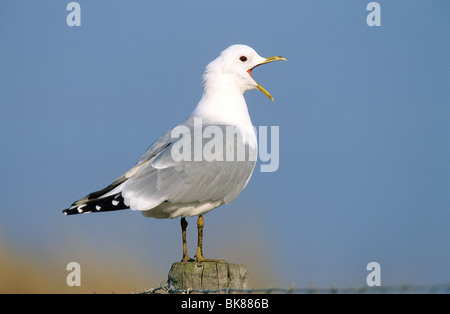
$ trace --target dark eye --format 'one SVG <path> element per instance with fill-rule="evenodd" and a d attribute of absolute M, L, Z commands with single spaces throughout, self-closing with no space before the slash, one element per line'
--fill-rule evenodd
<path fill-rule="evenodd" d="M 246 56 L 241 56 L 239 59 L 240 61 L 245 62 L 248 60 Z"/>

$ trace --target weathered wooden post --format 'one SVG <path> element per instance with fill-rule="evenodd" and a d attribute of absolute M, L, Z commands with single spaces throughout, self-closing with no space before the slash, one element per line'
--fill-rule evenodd
<path fill-rule="evenodd" d="M 173 263 L 168 275 L 168 281 L 176 290 L 207 290 L 232 289 L 248 289 L 248 274 L 247 267 L 243 265 L 219 262 L 176 262 Z M 226 293 L 226 291 L 224 290 L 218 293 Z M 199 292 L 191 292 L 195 294 Z"/>

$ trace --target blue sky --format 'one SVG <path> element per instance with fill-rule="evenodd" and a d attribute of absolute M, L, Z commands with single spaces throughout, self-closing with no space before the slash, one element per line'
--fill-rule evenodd
<path fill-rule="evenodd" d="M 77 261 L 77 252 L 90 251 L 99 255 L 128 257 L 130 265 L 138 261 L 159 271 L 160 277 L 148 279 L 154 283 L 164 280 L 171 263 L 182 258 L 179 220 L 145 219 L 139 212 L 121 212 L 64 217 L 60 212 L 77 199 L 106 185 L 132 166 L 149 145 L 169 128 L 181 122 L 191 113 L 202 94 L 201 76 L 206 65 L 229 45 L 238 43 L 250 45 L 262 56 L 282 55 L 289 60 L 257 68 L 252 76 L 276 98 L 274 104 L 258 91 L 249 91 L 245 95 L 254 126 L 280 126 L 280 168 L 274 173 L 255 172 L 247 187 L 234 203 L 219 208 L 206 215 L 205 255 L 248 265 L 272 273 L 263 285 L 304 287 L 313 284 L 320 287 L 364 286 L 369 262 L 380 262 L 383 284 L 430 284 L 450 281 L 450 237 L 450 135 L 450 70 L 449 3 L 445 1 L 381 1 L 381 27 L 369 27 L 366 23 L 368 1 L 168 1 L 160 2 L 128 1 L 78 1 L 81 7 L 81 27 L 67 27 L 66 2 L 43 1 L 1 1 L 0 6 L 0 141 L 1 145 L 0 242 L 51 261 L 57 255 L 68 261 Z M 189 234 L 191 256 L 196 242 L 195 219 L 190 219 Z M 84 255 L 85 269 L 94 262 Z"/>

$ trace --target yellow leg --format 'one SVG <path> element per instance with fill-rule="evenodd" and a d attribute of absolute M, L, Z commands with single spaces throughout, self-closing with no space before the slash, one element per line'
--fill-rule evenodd
<path fill-rule="evenodd" d="M 200 215 L 197 221 L 198 235 L 198 243 L 196 255 L 196 261 L 199 262 L 205 261 L 205 258 L 203 257 L 202 248 L 203 233 L 204 221 L 204 217 L 201 215 Z"/>
<path fill-rule="evenodd" d="M 203 256 L 202 247 L 203 237 L 204 219 L 203 215 L 200 215 L 197 222 L 198 234 L 198 243 L 196 256 L 196 262 L 212 262 L 227 263 L 227 262 L 223 260 L 207 259 Z"/>
<path fill-rule="evenodd" d="M 188 225 L 188 224 L 185 218 L 183 218 L 185 217 L 181 218 L 182 237 L 183 245 L 183 256 L 181 262 L 186 262 L 193 261 L 193 260 L 189 258 L 187 251 L 187 246 L 186 233 L 186 229 Z"/>

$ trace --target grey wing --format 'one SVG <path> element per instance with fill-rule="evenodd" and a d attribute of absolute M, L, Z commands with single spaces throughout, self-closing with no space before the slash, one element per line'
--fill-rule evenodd
<path fill-rule="evenodd" d="M 141 158 L 133 171 L 132 176 L 125 182 L 121 188 L 125 204 L 134 210 L 148 211 L 166 201 L 175 204 L 187 204 L 222 201 L 224 203 L 229 203 L 235 199 L 245 187 L 253 171 L 255 164 L 255 160 L 229 161 L 224 159 L 208 161 L 204 160 L 194 161 L 194 153 L 192 148 L 191 160 L 177 160 L 173 158 L 172 150 L 178 143 L 186 138 L 181 138 L 172 139 L 170 130 L 154 144 L 149 149 Z M 193 129 L 189 128 L 189 134 L 197 137 L 202 135 L 193 135 Z M 246 144 L 246 150 L 256 149 Z M 202 137 L 203 148 L 206 142 Z"/>
<path fill-rule="evenodd" d="M 94 211 L 101 211 L 123 209 L 129 207 L 120 200 L 121 206 L 117 206 L 116 201 L 121 198 L 121 193 L 124 186 L 128 181 L 131 178 L 136 175 L 136 173 L 158 154 L 164 151 L 167 147 L 171 145 L 170 133 L 168 132 L 157 141 L 150 146 L 136 165 L 121 176 L 112 182 L 106 187 L 100 190 L 91 193 L 73 203 L 70 208 L 63 211 L 66 214 L 74 214 Z M 105 200 L 109 200 L 108 205 L 114 204 L 111 206 L 106 206 Z M 103 203 L 100 210 L 99 208 L 98 201 Z M 92 206 L 85 206 L 90 205 Z"/>

